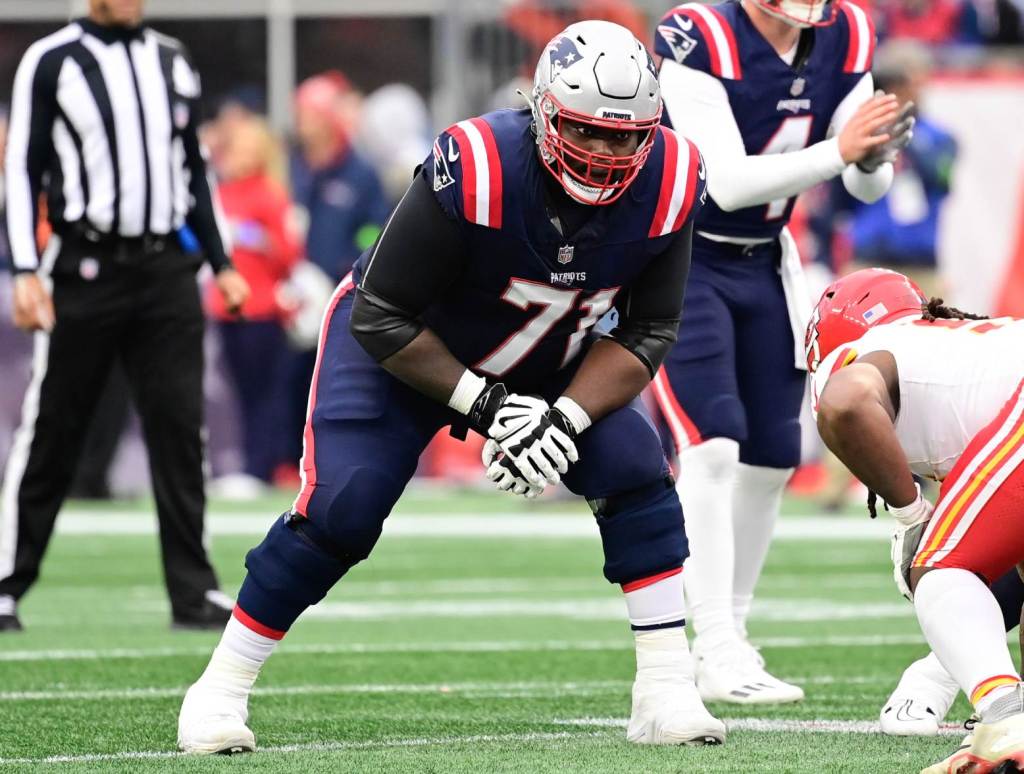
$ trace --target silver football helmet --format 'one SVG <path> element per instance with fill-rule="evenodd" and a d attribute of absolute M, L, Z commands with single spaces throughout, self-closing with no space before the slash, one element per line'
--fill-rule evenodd
<path fill-rule="evenodd" d="M 608 204 L 620 197 L 635 178 L 649 155 L 663 109 L 656 67 L 645 46 L 626 28 L 610 22 L 591 20 L 572 24 L 549 42 L 539 60 L 529 101 L 534 120 L 536 137 L 544 165 L 556 178 L 571 197 L 586 204 Z M 564 120 L 585 124 L 600 130 L 616 132 L 628 131 L 641 133 L 636 151 L 628 155 L 594 153 L 562 136 L 561 125 Z"/>

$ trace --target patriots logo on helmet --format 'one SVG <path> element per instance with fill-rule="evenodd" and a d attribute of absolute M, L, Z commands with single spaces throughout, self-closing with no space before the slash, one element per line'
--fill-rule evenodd
<path fill-rule="evenodd" d="M 573 40 L 565 36 L 559 36 L 549 45 L 548 52 L 553 75 L 556 75 L 563 70 L 582 60 L 582 56 Z"/>
<path fill-rule="evenodd" d="M 682 64 L 697 46 L 697 41 L 683 30 L 692 28 L 693 22 L 678 15 L 673 15 L 673 19 L 677 24 L 663 24 L 658 26 L 658 31 L 669 47 L 676 62 Z"/>

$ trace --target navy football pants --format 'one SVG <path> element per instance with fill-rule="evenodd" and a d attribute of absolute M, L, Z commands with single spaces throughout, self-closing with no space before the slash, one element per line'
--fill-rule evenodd
<path fill-rule="evenodd" d="M 686 290 L 679 338 L 656 379 L 655 392 L 679 450 L 718 436 L 739 442 L 741 463 L 778 468 L 795 467 L 801 458 L 799 417 L 806 374 L 794 366 L 794 342 L 778 267 L 781 248 L 777 242 L 744 250 L 734 245 L 720 245 L 695 235 L 693 246 L 693 262 Z"/>
<path fill-rule="evenodd" d="M 258 629 L 281 634 L 308 605 L 317 603 L 351 567 L 368 556 L 379 538 L 383 524 L 416 469 L 419 456 L 437 431 L 462 417 L 397 381 L 368 356 L 348 331 L 352 293 L 336 298 L 314 381 L 312 418 L 305 431 L 304 485 L 291 514 L 277 521 L 261 544 L 246 556 L 248 575 L 239 594 L 240 617 Z M 594 423 L 577 441 L 580 459 L 562 479 L 570 490 L 593 501 L 605 501 L 597 518 L 605 553 L 604 575 L 612 583 L 628 583 L 680 567 L 688 554 L 682 513 L 658 436 L 639 400 Z M 560 373 L 538 392 L 553 401 L 571 374 Z"/>

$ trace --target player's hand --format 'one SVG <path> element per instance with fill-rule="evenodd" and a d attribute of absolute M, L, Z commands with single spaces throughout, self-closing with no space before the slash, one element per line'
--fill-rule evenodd
<path fill-rule="evenodd" d="M 510 459 L 502 452 L 499 444 L 493 439 L 488 438 L 482 450 L 482 461 L 486 471 L 485 475 L 487 479 L 495 483 L 497 489 L 526 497 L 528 499 L 534 499 L 544 491 L 544 486 L 534 486 L 526 479 Z"/>
<path fill-rule="evenodd" d="M 907 147 L 913 138 L 913 131 L 916 121 L 914 114 L 916 107 L 912 101 L 907 101 L 901 108 L 894 122 L 881 128 L 878 133 L 888 134 L 891 138 L 887 142 L 871 150 L 857 165 L 864 172 L 871 173 L 878 169 L 882 164 L 895 162 L 902 150 Z M 875 96 L 882 95 L 878 91 Z"/>
<path fill-rule="evenodd" d="M 564 431 L 553 425 L 547 414 L 549 407 L 544 400 L 536 397 L 507 394 L 503 385 L 494 385 L 479 396 L 470 415 L 476 422 L 478 427 L 485 427 L 487 436 L 495 440 L 529 483 L 534 486 L 543 486 L 547 483 L 556 484 L 560 481 L 560 474 L 567 472 L 569 463 L 578 460 L 578 453 L 571 439 Z"/>
<path fill-rule="evenodd" d="M 850 164 L 861 162 L 875 149 L 889 142 L 893 138 L 884 128 L 895 125 L 900 114 L 898 99 L 893 95 L 884 94 L 873 97 L 860 106 L 838 136 L 839 150 L 844 162 Z"/>
<path fill-rule="evenodd" d="M 13 322 L 18 328 L 28 331 L 41 330 L 51 332 L 55 323 L 55 313 L 51 296 L 38 274 L 25 272 L 16 274 L 14 280 L 13 307 Z"/>
<path fill-rule="evenodd" d="M 914 558 L 917 553 L 920 541 L 933 513 L 933 505 L 920 493 L 920 487 L 915 484 L 917 488 L 917 496 L 913 502 L 903 507 L 889 507 L 889 511 L 898 522 L 891 541 L 891 558 L 893 563 L 894 579 L 898 589 L 905 598 L 912 601 L 913 597 L 910 587 L 910 572 Z"/>
<path fill-rule="evenodd" d="M 250 289 L 248 283 L 238 271 L 232 268 L 225 268 L 216 274 L 216 283 L 229 313 L 238 314 L 250 294 Z"/>

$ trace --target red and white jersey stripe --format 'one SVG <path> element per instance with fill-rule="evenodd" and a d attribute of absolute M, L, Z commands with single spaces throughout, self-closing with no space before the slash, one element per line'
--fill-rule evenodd
<path fill-rule="evenodd" d="M 848 2 L 840 6 L 847 18 L 850 33 L 848 50 L 844 65 L 844 73 L 865 73 L 871 69 L 876 42 L 876 36 L 874 24 L 867 12 L 856 4 Z"/>
<path fill-rule="evenodd" d="M 306 516 L 309 501 L 315 489 L 317 481 L 317 474 L 315 454 L 315 438 L 312 425 L 313 415 L 316 405 L 317 391 L 324 352 L 324 347 L 331 321 L 337 306 L 344 296 L 356 287 L 350 271 L 337 286 L 325 310 L 320 328 L 317 353 L 307 406 L 306 420 L 303 437 L 303 452 L 300 464 L 301 485 L 299 493 L 293 503 L 292 510 L 296 513 Z"/>
<path fill-rule="evenodd" d="M 678 452 L 692 446 L 699 445 L 703 440 L 698 428 L 682 408 L 677 399 L 671 385 L 665 368 L 661 367 L 652 381 L 651 386 L 658 405 L 669 426 Z"/>
<path fill-rule="evenodd" d="M 673 233 L 683 227 L 692 211 L 698 188 L 705 175 L 703 161 L 695 145 L 666 127 L 659 127 L 665 147 L 661 185 L 657 207 L 648 235 L 653 238 Z"/>
<path fill-rule="evenodd" d="M 448 133 L 457 141 L 462 168 L 463 213 L 468 222 L 496 229 L 502 226 L 502 169 L 493 131 L 484 119 L 478 117 L 460 122 L 449 128 Z M 448 159 L 453 162 L 457 159 Z"/>
<path fill-rule="evenodd" d="M 687 3 L 676 8 L 675 12 L 692 20 L 698 27 L 708 47 L 712 71 L 715 76 L 725 79 L 738 80 L 742 78 L 742 71 L 736 37 L 727 19 L 715 9 L 699 3 Z"/>

